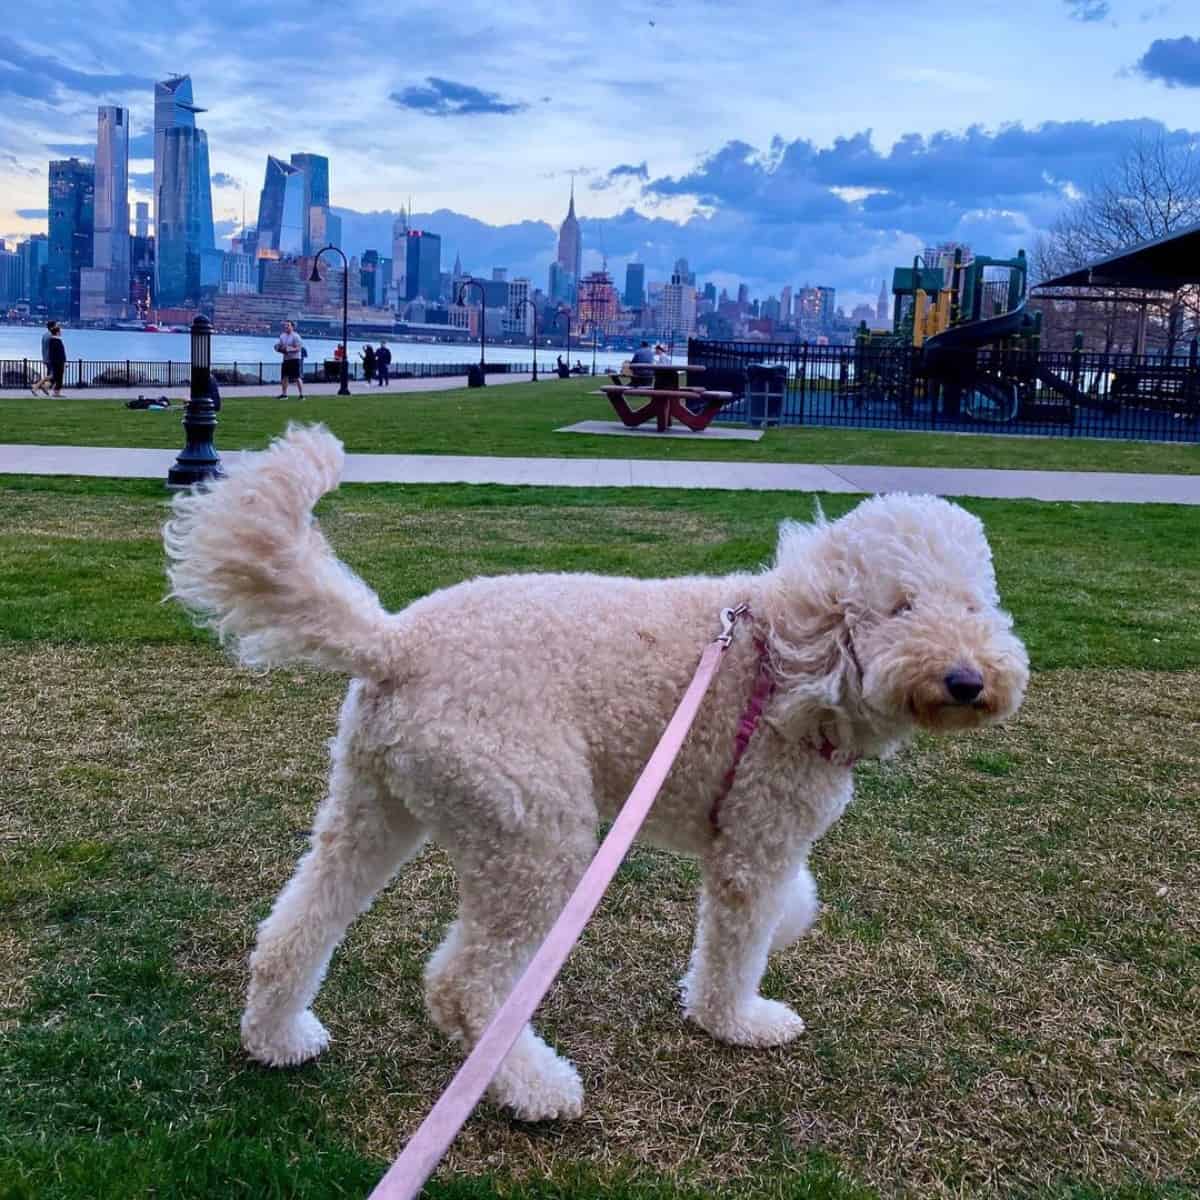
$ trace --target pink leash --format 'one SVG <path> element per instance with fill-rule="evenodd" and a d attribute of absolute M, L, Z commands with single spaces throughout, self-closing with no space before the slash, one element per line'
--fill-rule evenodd
<path fill-rule="evenodd" d="M 687 691 L 608 834 L 538 951 L 437 1103 L 370 1195 L 369 1200 L 411 1200 L 416 1197 L 482 1096 L 494 1074 L 549 989 L 624 858 L 678 754 L 732 638 L 734 625 L 748 610 L 745 604 L 721 610 L 722 632 L 706 648 Z"/>

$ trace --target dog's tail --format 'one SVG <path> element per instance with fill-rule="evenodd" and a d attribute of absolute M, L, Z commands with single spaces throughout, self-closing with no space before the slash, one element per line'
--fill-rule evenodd
<path fill-rule="evenodd" d="M 292 426 L 266 450 L 230 467 L 226 478 L 175 497 L 173 518 L 163 528 L 172 598 L 180 600 L 225 642 L 232 642 L 242 663 L 267 666 L 300 660 L 363 678 L 386 678 L 394 669 L 395 619 L 388 616 L 374 591 L 338 560 L 310 514 L 319 497 L 338 486 L 344 462 L 343 446 L 323 425 Z"/>

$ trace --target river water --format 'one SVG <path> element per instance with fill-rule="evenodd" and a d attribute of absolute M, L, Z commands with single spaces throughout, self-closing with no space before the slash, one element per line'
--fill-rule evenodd
<path fill-rule="evenodd" d="M 63 334 L 68 358 L 107 362 L 146 361 L 183 363 L 190 361 L 190 336 L 186 333 L 153 333 L 65 328 Z M 479 345 L 409 342 L 389 337 L 393 371 L 405 363 L 469 363 L 479 361 Z M 277 364 L 280 356 L 273 349 L 276 338 L 217 334 L 212 339 L 211 359 L 214 363 Z M 0 360 L 40 359 L 42 326 L 0 326 Z M 486 360 L 493 362 L 528 363 L 533 360 L 531 347 L 486 346 Z M 305 338 L 311 363 L 332 357 L 336 342 L 331 339 Z M 629 351 L 597 351 L 597 368 L 601 370 L 616 366 L 629 358 Z M 591 346 L 572 344 L 570 357 L 591 366 Z M 538 347 L 539 366 L 552 364 L 562 347 Z M 350 339 L 350 353 L 354 362 L 367 342 Z"/>

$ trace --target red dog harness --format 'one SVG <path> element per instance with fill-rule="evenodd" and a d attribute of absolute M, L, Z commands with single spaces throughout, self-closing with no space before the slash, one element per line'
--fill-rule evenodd
<path fill-rule="evenodd" d="M 770 665 L 768 648 L 765 640 L 756 634 L 754 642 L 758 655 L 758 668 L 753 689 L 738 724 L 732 760 L 725 774 L 709 812 L 709 821 L 714 835 L 720 832 L 720 807 L 732 789 L 738 767 L 750 743 L 766 705 L 775 692 L 775 681 Z M 817 753 L 826 761 L 832 763 L 838 747 L 822 734 L 820 745 L 813 745 Z M 851 767 L 858 761 L 856 755 L 845 764 Z M 747 606 L 740 615 L 753 618 Z"/>

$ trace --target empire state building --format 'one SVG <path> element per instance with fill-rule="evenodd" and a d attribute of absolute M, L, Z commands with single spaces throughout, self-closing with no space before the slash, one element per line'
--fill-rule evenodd
<path fill-rule="evenodd" d="M 558 240 L 557 261 L 560 268 L 571 275 L 573 283 L 577 283 L 581 275 L 582 241 L 579 223 L 576 217 L 574 205 L 574 189 L 572 178 L 569 211 L 560 228 Z"/>

